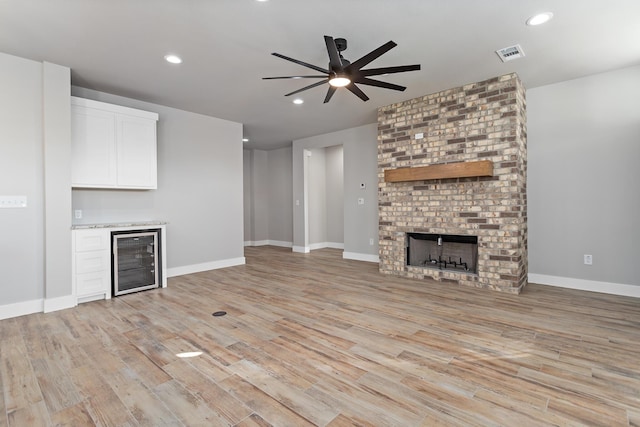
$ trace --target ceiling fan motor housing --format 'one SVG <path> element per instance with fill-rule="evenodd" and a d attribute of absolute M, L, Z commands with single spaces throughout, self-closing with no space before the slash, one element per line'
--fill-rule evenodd
<path fill-rule="evenodd" d="M 347 49 L 347 40 L 343 38 L 336 38 L 334 39 L 336 47 L 339 52 L 341 52 Z"/>

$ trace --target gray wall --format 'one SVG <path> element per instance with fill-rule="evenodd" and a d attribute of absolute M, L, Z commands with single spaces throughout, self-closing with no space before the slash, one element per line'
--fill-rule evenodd
<path fill-rule="evenodd" d="M 20 195 L 27 196 L 28 204 L 27 208 L 0 209 L 0 279 L 3 283 L 0 287 L 0 305 L 44 298 L 44 242 L 43 167 L 42 136 L 43 132 L 42 111 L 43 104 L 42 77 L 42 64 L 37 62 L 0 54 L 0 136 L 0 195 Z"/>
<path fill-rule="evenodd" d="M 272 243 L 276 243 L 283 246 L 290 246 L 293 240 L 292 221 L 292 182 L 291 178 L 292 174 L 292 149 L 290 147 L 267 151 L 268 159 L 268 176 L 269 198 L 268 221 L 269 239 Z"/>
<path fill-rule="evenodd" d="M 232 265 L 243 261 L 243 179 L 242 124 L 77 87 L 72 87 L 73 95 L 159 113 L 158 132 L 158 189 L 149 191 L 94 190 L 86 189 L 73 190 L 73 209 L 83 209 L 83 219 L 77 222 L 86 223 L 158 219 L 167 221 L 167 269 L 178 268 L 182 271 L 190 266 L 229 261 Z"/>
<path fill-rule="evenodd" d="M 345 251 L 349 257 L 359 258 L 358 254 L 368 255 L 362 259 L 370 261 L 376 261 L 378 257 L 378 204 L 377 149 L 377 123 L 345 131 L 344 159 L 344 235 Z M 364 205 L 357 204 L 358 198 L 364 198 Z M 361 188 L 361 184 L 365 184 L 365 188 Z M 373 238 L 373 246 L 369 243 Z"/>
<path fill-rule="evenodd" d="M 252 154 L 251 150 L 243 149 L 243 206 L 244 216 L 243 214 L 244 231 L 243 235 L 244 239 L 244 244 L 247 245 L 252 239 L 253 233 L 252 229 L 253 225 L 252 219 L 253 203 L 252 176 Z"/>
<path fill-rule="evenodd" d="M 71 281 L 70 184 L 70 172 L 65 154 L 70 148 L 69 131 L 69 68 L 24 59 L 0 53 L 0 157 L 0 196 L 27 196 L 27 208 L 0 209 L 0 318 L 45 310 L 50 311 L 73 305 Z"/>
<path fill-rule="evenodd" d="M 326 183 L 325 187 L 326 191 L 326 242 L 344 245 L 344 177 L 343 150 L 343 146 L 333 146 L 325 148 Z"/>
<path fill-rule="evenodd" d="M 244 245 L 263 245 L 267 244 L 290 247 L 292 242 L 291 191 L 291 146 L 270 151 L 250 149 L 244 149 L 244 171 L 245 179 L 250 179 L 250 184 L 245 186 L 244 226 L 245 230 Z"/>
<path fill-rule="evenodd" d="M 342 145 L 343 149 L 344 179 L 344 257 L 373 261 L 377 260 L 378 252 L 377 163 L 377 123 L 293 141 L 293 222 L 294 250 L 299 251 L 309 250 L 309 241 L 305 241 L 304 204 L 305 198 L 304 150 Z M 364 198 L 365 202 L 362 206 L 357 204 L 357 198 Z M 361 189 L 359 184 L 365 184 L 365 188 Z M 373 239 L 373 245 L 369 244 L 369 239 Z"/>
<path fill-rule="evenodd" d="M 269 171 L 268 158 L 268 152 L 263 150 L 252 150 L 251 154 L 252 168 L 252 209 L 251 213 L 252 223 L 252 242 L 263 242 L 269 239 L 269 190 L 268 175 Z"/>
<path fill-rule="evenodd" d="M 640 166 L 640 67 L 637 66 L 533 89 L 527 91 L 528 139 L 529 270 L 531 281 L 543 282 L 548 281 L 574 287 L 586 287 L 605 292 L 613 288 L 612 284 L 640 285 L 636 268 L 640 254 L 640 228 L 636 224 L 640 210 Z M 593 266 L 583 265 L 583 254 L 593 254 Z"/>
<path fill-rule="evenodd" d="M 307 181 L 308 209 L 307 217 L 309 232 L 309 245 L 311 249 L 315 249 L 327 247 L 342 248 L 344 243 L 344 206 L 343 189 L 344 185 L 343 176 L 343 147 L 341 145 L 308 150 L 312 154 L 307 160 L 308 172 L 306 176 Z"/>
<path fill-rule="evenodd" d="M 308 197 L 308 214 L 307 218 L 308 222 L 308 232 L 309 246 L 314 247 L 325 247 L 324 243 L 327 242 L 327 226 L 326 193 L 326 157 L 324 148 L 309 150 L 311 154 L 308 158 L 308 173 L 306 177 L 308 181 L 307 193 Z"/>
<path fill-rule="evenodd" d="M 44 140 L 44 195 L 45 227 L 45 271 L 46 297 L 44 311 L 49 311 L 75 304 L 71 282 L 71 252 L 61 251 L 60 248 L 71 248 L 71 235 L 69 231 L 71 223 L 70 209 L 72 204 L 71 181 L 70 81 L 70 68 L 43 63 L 43 92 L 44 104 L 43 108 Z M 72 297 L 67 301 L 54 302 L 56 298 L 68 297 Z"/>

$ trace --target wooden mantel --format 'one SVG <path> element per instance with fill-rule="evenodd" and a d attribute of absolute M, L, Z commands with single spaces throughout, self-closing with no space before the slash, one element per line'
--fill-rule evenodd
<path fill-rule="evenodd" d="M 483 161 L 463 162 L 440 164 L 426 166 L 390 169 L 384 171 L 385 182 L 401 182 L 456 178 L 493 176 L 493 162 L 488 160 Z"/>

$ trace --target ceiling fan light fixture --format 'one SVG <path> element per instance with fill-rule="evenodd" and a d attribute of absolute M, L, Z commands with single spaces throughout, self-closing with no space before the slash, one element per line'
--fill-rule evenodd
<path fill-rule="evenodd" d="M 420 64 L 389 67 L 362 69 L 367 65 L 397 45 L 394 41 L 390 41 L 375 49 L 354 62 L 350 62 L 343 57 L 341 52 L 345 50 L 347 45 L 346 40 L 325 35 L 324 38 L 329 58 L 328 68 L 325 68 L 308 63 L 274 52 L 272 55 L 316 71 L 321 75 L 286 76 L 278 77 L 262 77 L 267 80 L 278 79 L 322 79 L 297 90 L 284 95 L 289 96 L 329 83 L 329 87 L 323 102 L 328 103 L 338 88 L 344 87 L 364 102 L 370 99 L 357 85 L 366 85 L 399 91 L 404 91 L 407 87 L 370 78 L 372 76 L 384 75 L 409 71 L 416 71 L 421 69 Z"/>
<path fill-rule="evenodd" d="M 352 81 L 348 78 L 340 75 L 336 75 L 336 76 L 329 80 L 329 84 L 334 87 L 344 87 L 350 84 Z"/>

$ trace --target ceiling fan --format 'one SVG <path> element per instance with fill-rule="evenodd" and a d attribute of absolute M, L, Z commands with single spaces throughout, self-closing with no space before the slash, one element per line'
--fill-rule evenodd
<path fill-rule="evenodd" d="M 266 77 L 262 79 L 284 79 L 321 78 L 322 80 L 285 95 L 290 96 L 315 87 L 328 83 L 329 87 L 323 103 L 328 103 L 338 87 L 345 87 L 363 101 L 370 100 L 367 96 L 355 83 L 362 84 L 400 91 L 404 91 L 407 87 L 369 78 L 371 76 L 383 75 L 402 72 L 420 70 L 420 64 L 378 68 L 363 70 L 364 67 L 397 45 L 391 40 L 352 63 L 344 58 L 341 52 L 347 49 L 347 41 L 343 38 L 335 38 L 325 35 L 324 37 L 329 59 L 328 69 L 327 69 L 294 59 L 278 53 L 271 53 L 276 56 L 325 74 L 321 75 L 287 76 L 281 77 Z"/>

